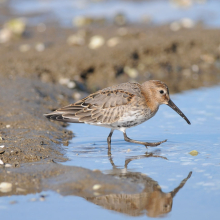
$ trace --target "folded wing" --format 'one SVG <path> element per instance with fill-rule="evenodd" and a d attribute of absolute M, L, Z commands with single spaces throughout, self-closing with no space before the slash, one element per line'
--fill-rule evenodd
<path fill-rule="evenodd" d="M 92 94 L 85 98 L 75 103 L 59 109 L 49 114 L 44 115 L 48 118 L 54 120 L 63 121 L 77 123 L 102 124 L 110 124 L 116 122 L 124 113 L 129 104 L 134 98 L 135 95 L 121 89 L 109 90 L 105 89 Z"/>

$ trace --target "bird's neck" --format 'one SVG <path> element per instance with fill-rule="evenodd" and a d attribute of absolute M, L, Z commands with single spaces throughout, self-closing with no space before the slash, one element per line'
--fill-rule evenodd
<path fill-rule="evenodd" d="M 142 91 L 143 96 L 144 96 L 147 107 L 153 112 L 157 112 L 157 111 L 159 107 L 159 103 L 157 102 L 152 89 L 150 87 L 147 91 L 145 90 Z"/>

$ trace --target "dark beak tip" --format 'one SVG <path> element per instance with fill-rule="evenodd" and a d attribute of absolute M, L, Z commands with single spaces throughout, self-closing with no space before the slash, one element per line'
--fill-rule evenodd
<path fill-rule="evenodd" d="M 187 118 L 185 119 L 188 124 L 191 125 L 191 123 Z"/>
<path fill-rule="evenodd" d="M 178 107 L 173 103 L 171 99 L 169 100 L 167 105 L 170 107 L 175 111 L 184 119 L 185 119 L 186 122 L 190 125 L 191 125 L 190 121 L 188 119 Z"/>

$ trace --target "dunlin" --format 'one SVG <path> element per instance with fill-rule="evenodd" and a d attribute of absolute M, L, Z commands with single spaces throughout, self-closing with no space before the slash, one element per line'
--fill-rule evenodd
<path fill-rule="evenodd" d="M 85 98 L 67 106 L 60 108 L 53 112 L 45 115 L 47 118 L 59 121 L 78 123 L 83 123 L 106 127 L 112 129 L 107 139 L 109 148 L 111 145 L 111 137 L 115 129 L 123 132 L 125 141 L 140 144 L 147 146 L 157 146 L 166 141 L 166 140 L 154 143 L 144 142 L 133 140 L 127 137 L 126 133 L 126 129 L 140 124 L 148 120 L 154 116 L 158 110 L 161 104 L 165 104 L 169 106 L 178 113 L 181 117 L 185 119 L 188 124 L 190 124 L 190 122 L 182 112 L 171 100 L 169 94 L 169 90 L 166 84 L 157 80 L 152 80 L 142 83 L 144 84 L 132 83 L 129 82 L 106 88 L 90 95 Z"/>

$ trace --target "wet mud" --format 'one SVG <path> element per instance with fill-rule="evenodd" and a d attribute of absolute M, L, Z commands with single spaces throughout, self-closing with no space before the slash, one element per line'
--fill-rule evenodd
<path fill-rule="evenodd" d="M 18 167 L 24 163 L 45 160 L 65 161 L 67 159 L 61 146 L 73 138 L 73 133 L 67 130 L 60 124 L 56 124 L 45 119 L 43 115 L 44 113 L 49 111 L 55 107 L 53 106 L 59 106 L 71 100 L 71 92 L 64 87 L 60 87 L 55 85 L 49 84 L 46 85 L 37 79 L 26 79 L 21 77 L 11 78 L 7 78 L 0 76 L 0 101 L 1 105 L 0 112 L 1 117 L 0 126 L 0 145 L 3 146 L 0 156 L 1 161 L 5 164 L 10 164 L 11 166 Z M 5 167 L 2 163 L 0 166 Z"/>

